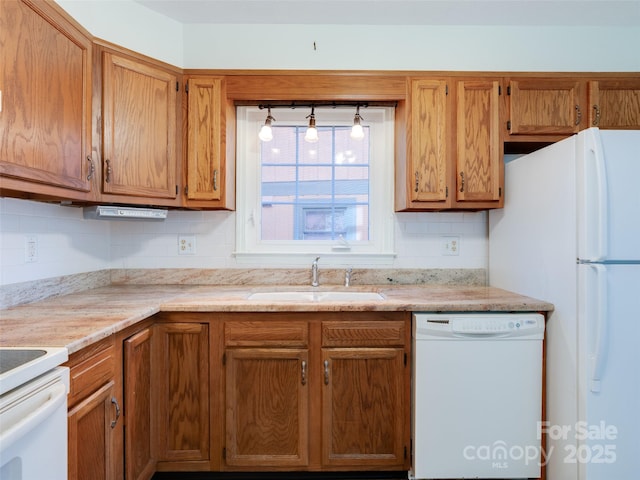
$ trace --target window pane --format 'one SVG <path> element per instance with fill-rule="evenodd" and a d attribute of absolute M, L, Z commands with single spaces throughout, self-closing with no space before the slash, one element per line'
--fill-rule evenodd
<path fill-rule="evenodd" d="M 261 144 L 261 160 L 262 240 L 321 240 L 334 241 L 340 238 L 358 241 L 369 241 L 369 128 L 365 127 L 365 139 L 353 140 L 350 136 L 351 127 L 342 126 L 318 127 L 319 142 L 309 143 L 303 139 L 307 127 L 293 126 L 273 126 L 273 141 Z"/>

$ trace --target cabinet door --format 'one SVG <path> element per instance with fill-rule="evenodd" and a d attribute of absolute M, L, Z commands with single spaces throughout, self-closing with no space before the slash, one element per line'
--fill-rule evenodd
<path fill-rule="evenodd" d="M 407 453 L 404 442 L 404 376 L 397 373 L 405 371 L 403 348 L 324 348 L 323 353 L 323 375 L 322 412 L 323 416 L 322 445 L 323 464 L 329 466 L 364 466 L 371 465 L 404 468 Z"/>
<path fill-rule="evenodd" d="M 509 135 L 569 135 L 578 132 L 580 128 L 585 128 L 587 112 L 583 111 L 584 106 L 585 82 L 569 79 L 525 79 L 521 80 L 511 80 L 508 89 L 510 112 L 508 124 Z"/>
<path fill-rule="evenodd" d="M 192 200 L 207 200 L 220 201 L 223 197 L 222 192 L 225 187 L 223 167 L 224 149 L 223 140 L 224 116 L 223 77 L 211 77 L 209 78 L 191 78 L 188 82 L 188 119 L 187 172 L 187 199 Z"/>
<path fill-rule="evenodd" d="M 226 361 L 226 436 L 225 461 L 228 466 L 253 468 L 268 467 L 305 467 L 308 463 L 308 354 L 306 349 L 260 348 L 227 349 L 225 353 Z"/>
<path fill-rule="evenodd" d="M 500 111 L 500 84 L 498 80 L 461 80 L 457 83 L 456 164 L 456 201 L 467 207 L 472 207 L 474 202 L 495 202 L 497 207 L 502 194 L 503 172 L 502 148 L 500 137 L 499 115 Z"/>
<path fill-rule="evenodd" d="M 105 193 L 155 198 L 177 198 L 176 176 L 176 121 L 177 79 L 174 74 L 106 51 L 103 55 L 103 187 Z"/>
<path fill-rule="evenodd" d="M 117 471 L 118 467 L 117 460 L 118 456 L 114 450 L 112 431 L 118 420 L 118 411 L 119 407 L 115 398 L 115 383 L 111 381 L 71 409 L 68 414 L 68 460 L 69 480 L 111 480 L 118 477 Z"/>
<path fill-rule="evenodd" d="M 408 153 L 408 161 L 412 167 L 407 169 L 409 194 L 412 202 L 445 203 L 448 197 L 448 155 L 447 136 L 448 132 L 447 123 L 447 97 L 448 89 L 446 81 L 421 79 L 411 81 L 411 88 L 409 136 L 408 142 L 411 146 Z"/>
<path fill-rule="evenodd" d="M 190 462 L 190 465 L 197 465 L 197 461 L 208 462 L 210 456 L 209 417 L 209 348 L 208 325 L 196 323 L 162 323 L 155 326 L 153 345 L 154 353 L 154 367 L 153 380 L 155 388 L 157 406 L 156 425 L 159 433 L 156 437 L 158 462 Z"/>
<path fill-rule="evenodd" d="M 27 185 L 25 189 L 39 193 L 38 184 L 85 192 L 90 191 L 91 156 L 91 40 L 64 18 L 54 7 L 43 2 L 2 0 L 0 7 L 0 175 L 35 182 L 33 186 Z M 67 197 L 74 198 L 75 193 L 69 192 Z"/>
<path fill-rule="evenodd" d="M 151 328 L 147 328 L 124 341 L 124 415 L 126 420 L 125 435 L 125 478 L 133 480 L 151 479 L 155 470 L 155 465 L 152 439 L 151 364 L 151 344 L 152 332 Z"/>
<path fill-rule="evenodd" d="M 617 129 L 640 129 L 640 79 L 608 79 L 589 82 L 589 104 L 591 105 L 589 126 Z"/>

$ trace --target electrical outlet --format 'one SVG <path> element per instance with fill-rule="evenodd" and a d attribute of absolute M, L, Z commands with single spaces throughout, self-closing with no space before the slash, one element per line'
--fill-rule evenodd
<path fill-rule="evenodd" d="M 447 256 L 458 256 L 460 249 L 460 236 L 442 236 L 442 255 Z"/>
<path fill-rule="evenodd" d="M 178 235 L 178 255 L 194 255 L 196 252 L 196 239 L 194 235 Z"/>
<path fill-rule="evenodd" d="M 38 245 L 37 238 L 34 234 L 29 236 L 25 236 L 25 263 L 30 263 L 37 262 L 38 258 Z"/>

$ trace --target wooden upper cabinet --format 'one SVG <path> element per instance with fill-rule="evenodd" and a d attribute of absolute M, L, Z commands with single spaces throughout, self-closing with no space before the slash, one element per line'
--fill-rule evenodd
<path fill-rule="evenodd" d="M 501 85 L 498 79 L 479 79 L 477 80 L 458 80 L 456 92 L 456 169 L 455 202 L 464 207 L 496 207 L 502 205 L 503 161 L 500 125 Z"/>
<path fill-rule="evenodd" d="M 589 126 L 597 127 L 605 129 L 640 129 L 640 78 L 632 78 L 618 79 L 613 78 L 589 81 Z"/>
<path fill-rule="evenodd" d="M 586 109 L 586 81 L 568 78 L 524 78 L 522 79 L 511 79 L 508 86 L 509 112 L 507 124 L 507 129 L 510 136 L 519 135 L 571 135 L 586 127 L 588 113 Z"/>
<path fill-rule="evenodd" d="M 91 148 L 91 102 L 92 46 L 89 34 L 83 31 L 51 3 L 21 0 L 17 1 L 0 1 L 0 171 L 2 188 L 19 189 L 23 191 L 82 199 L 91 188 L 92 167 Z M 16 185 L 15 180 L 27 181 Z"/>
<path fill-rule="evenodd" d="M 398 210 L 417 208 L 445 208 L 448 204 L 449 150 L 447 140 L 449 132 L 449 106 L 447 81 L 438 79 L 412 79 L 410 85 L 406 145 L 406 175 L 404 189 L 406 199 L 402 198 L 403 204 L 395 205 Z"/>
<path fill-rule="evenodd" d="M 233 157 L 227 165 L 226 148 L 226 113 L 227 106 L 225 82 L 224 77 L 195 77 L 189 79 L 187 83 L 188 100 L 187 127 L 186 201 L 188 205 L 201 206 L 212 208 L 234 208 L 233 194 L 234 178 Z M 206 203 L 197 203 L 202 200 Z"/>
<path fill-rule="evenodd" d="M 103 193 L 149 198 L 172 199 L 177 197 L 176 171 L 177 167 L 177 95 L 178 83 L 177 76 L 171 72 L 125 56 L 104 51 L 102 64 L 103 166 Z"/>

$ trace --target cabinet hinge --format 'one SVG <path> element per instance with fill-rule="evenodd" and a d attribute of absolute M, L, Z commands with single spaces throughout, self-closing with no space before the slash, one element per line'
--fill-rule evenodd
<path fill-rule="evenodd" d="M 408 357 L 406 351 L 404 354 L 404 365 L 407 366 L 408 361 Z"/>
<path fill-rule="evenodd" d="M 179 92 L 179 83 L 177 80 L 176 85 L 176 91 Z"/>
<path fill-rule="evenodd" d="M 226 365 L 226 353 L 224 353 L 222 357 L 222 364 L 225 365 Z"/>
<path fill-rule="evenodd" d="M 498 88 L 498 94 L 501 95 L 501 85 L 499 85 Z"/>
<path fill-rule="evenodd" d="M 179 193 L 179 187 L 176 183 L 175 190 L 176 197 Z"/>
<path fill-rule="evenodd" d="M 449 186 L 445 187 L 445 198 L 448 198 L 448 187 Z"/>
<path fill-rule="evenodd" d="M 449 91 L 448 90 L 448 85 L 449 84 L 445 85 L 445 95 L 448 95 Z"/>
<path fill-rule="evenodd" d="M 222 455 L 223 459 L 227 460 L 226 459 L 226 449 L 224 446 L 222 450 Z"/>
<path fill-rule="evenodd" d="M 188 93 L 189 93 L 189 85 L 187 81 L 185 84 L 185 92 Z"/>
<path fill-rule="evenodd" d="M 507 95 L 511 95 L 511 88 L 509 85 L 507 88 Z"/>
<path fill-rule="evenodd" d="M 511 128 L 511 122 L 512 121 L 508 120 L 506 126 L 507 124 L 507 130 L 510 130 Z"/>
<path fill-rule="evenodd" d="M 185 186 L 184 191 L 185 196 L 188 196 L 188 186 Z"/>
<path fill-rule="evenodd" d="M 499 198 L 502 197 L 502 187 L 499 187 Z"/>

